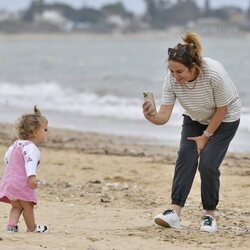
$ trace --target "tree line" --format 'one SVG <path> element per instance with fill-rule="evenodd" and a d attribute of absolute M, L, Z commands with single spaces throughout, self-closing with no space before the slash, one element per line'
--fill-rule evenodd
<path fill-rule="evenodd" d="M 202 17 L 216 17 L 223 20 L 228 20 L 233 12 L 226 8 L 219 8 L 213 10 L 209 8 L 209 0 L 204 0 L 204 9 L 200 9 L 195 0 L 178 0 L 174 3 L 170 0 L 144 0 L 146 6 L 146 10 L 144 14 L 141 18 L 143 22 L 147 23 L 149 27 L 156 29 L 164 29 L 169 26 L 174 25 L 183 25 L 196 20 Z M 85 22 L 95 24 L 105 23 L 106 17 L 110 15 L 116 15 L 124 18 L 133 20 L 135 16 L 125 8 L 123 4 L 119 2 L 112 4 L 106 4 L 100 9 L 96 9 L 88 7 L 83 7 L 76 9 L 66 4 L 61 3 L 47 4 L 42 0 L 31 1 L 30 6 L 23 13 L 22 19 L 25 21 L 30 22 L 34 21 L 36 15 L 43 12 L 45 10 L 55 10 L 60 11 L 65 18 L 74 22 Z M 242 9 L 234 7 L 234 11 L 242 12 Z"/>

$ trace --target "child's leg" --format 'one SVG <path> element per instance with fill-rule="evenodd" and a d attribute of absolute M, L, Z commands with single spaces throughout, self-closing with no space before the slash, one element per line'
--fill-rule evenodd
<path fill-rule="evenodd" d="M 11 225 L 16 226 L 22 213 L 23 209 L 19 201 L 20 200 L 15 201 L 11 201 L 10 199 L 10 205 L 11 203 L 12 207 L 10 211 L 9 221 L 9 225 Z"/>
<path fill-rule="evenodd" d="M 33 232 L 35 230 L 35 226 L 34 209 L 34 203 L 32 202 L 24 201 L 20 200 L 20 203 L 23 209 L 23 216 L 27 227 L 30 232 Z"/>

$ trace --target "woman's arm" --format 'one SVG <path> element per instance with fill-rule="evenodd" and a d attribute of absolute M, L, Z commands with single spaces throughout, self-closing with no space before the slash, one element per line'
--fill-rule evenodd
<path fill-rule="evenodd" d="M 158 125 L 162 125 L 167 123 L 171 115 L 174 105 L 161 105 L 159 111 L 154 110 L 150 102 L 144 102 L 143 105 L 143 109 L 144 117 L 148 120 L 154 124 Z"/>
<path fill-rule="evenodd" d="M 206 130 L 209 134 L 214 134 L 214 133 L 220 125 L 222 122 L 224 118 L 227 113 L 227 108 L 228 110 L 227 106 L 222 106 L 224 107 L 217 107 L 215 112 Z"/>
<path fill-rule="evenodd" d="M 207 134 L 211 134 L 211 136 L 215 132 L 222 122 L 227 112 L 227 106 L 222 106 L 224 107 L 217 107 L 215 112 L 211 119 L 211 120 L 206 130 L 207 132 Z M 200 155 L 208 141 L 209 137 L 206 133 L 204 133 L 200 136 L 194 137 L 189 137 L 186 139 L 192 140 L 196 142 L 198 155 Z"/>

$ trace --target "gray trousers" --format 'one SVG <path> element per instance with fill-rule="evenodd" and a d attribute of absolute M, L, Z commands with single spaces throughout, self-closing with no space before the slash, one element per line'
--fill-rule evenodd
<path fill-rule="evenodd" d="M 183 121 L 180 146 L 176 163 L 174 177 L 172 187 L 172 196 L 171 194 L 172 203 L 184 207 L 186 200 L 191 188 L 198 167 L 201 180 L 201 198 L 204 210 L 215 210 L 219 200 L 220 176 L 220 172 L 219 168 L 224 158 L 230 143 L 236 133 L 240 120 L 233 122 L 223 122 L 216 131 L 212 137 L 210 137 L 200 157 L 198 156 L 196 143 L 191 140 L 187 140 L 187 137 L 192 137 L 201 135 L 208 126 L 192 120 L 188 115 L 184 115 Z"/>

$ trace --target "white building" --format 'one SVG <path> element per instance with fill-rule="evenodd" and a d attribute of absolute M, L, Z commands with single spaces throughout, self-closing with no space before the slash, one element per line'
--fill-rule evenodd
<path fill-rule="evenodd" d="M 57 25 L 66 25 L 68 21 L 62 14 L 60 11 L 54 10 L 45 10 L 40 14 L 36 14 L 35 19 L 35 21 L 40 22 L 46 22 L 51 23 Z"/>

